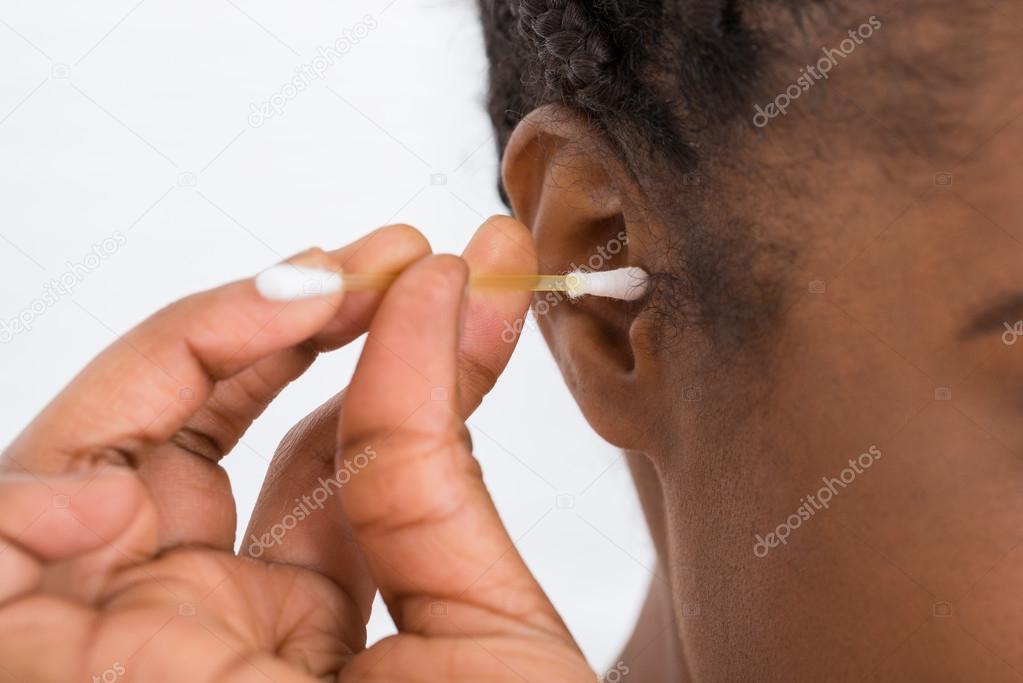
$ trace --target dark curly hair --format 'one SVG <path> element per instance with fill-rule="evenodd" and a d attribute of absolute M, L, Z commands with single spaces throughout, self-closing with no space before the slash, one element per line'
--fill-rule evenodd
<path fill-rule="evenodd" d="M 662 314 L 667 332 L 699 327 L 718 349 L 753 348 L 751 340 L 773 338 L 809 249 L 806 241 L 825 234 L 804 223 L 830 219 L 814 213 L 820 198 L 835 190 L 836 167 L 853 158 L 894 179 L 905 174 L 904 159 L 965 158 L 975 137 L 955 134 L 963 125 L 963 101 L 974 103 L 976 120 L 984 119 L 982 84 L 990 82 L 993 44 L 1019 41 L 1009 21 L 993 35 L 986 3 L 957 0 L 915 0 L 905 3 L 854 3 L 835 0 L 478 0 L 490 69 L 488 107 L 501 154 L 518 122 L 537 107 L 556 103 L 585 118 L 631 174 L 645 198 L 638 226 L 651 216 L 666 229 L 658 231 L 657 269 L 647 310 Z M 861 23 L 883 13 L 888 30 L 840 68 L 841 87 L 820 88 L 799 103 L 799 115 L 766 131 L 755 121 L 755 108 L 798 86 L 824 46 L 844 44 Z"/>
<path fill-rule="evenodd" d="M 758 47 L 751 32 L 742 26 L 734 0 L 510 0 L 480 0 L 490 66 L 489 112 L 498 136 L 499 149 L 503 149 L 515 125 L 528 111 L 547 103 L 562 103 L 586 114 L 602 130 L 624 158 L 634 165 L 639 164 L 638 152 L 663 154 L 683 170 L 691 170 L 697 162 L 692 143 L 710 125 L 734 114 L 747 99 L 758 70 Z"/>
<path fill-rule="evenodd" d="M 665 239 L 665 251 L 671 251 L 672 273 L 656 273 L 649 309 L 662 314 L 671 332 L 700 325 L 715 344 L 747 343 L 782 304 L 778 279 L 753 275 L 766 269 L 752 267 L 755 259 L 785 260 L 786 247 L 752 237 L 752 227 L 715 209 L 702 212 L 690 196 L 703 188 L 687 187 L 684 200 L 677 190 L 689 173 L 699 182 L 702 154 L 725 142 L 731 124 L 748 122 L 747 111 L 759 80 L 766 51 L 764 39 L 745 24 L 736 0 L 479 0 L 490 71 L 488 107 L 501 153 L 517 123 L 533 109 L 546 104 L 562 104 L 585 116 L 604 136 L 636 179 L 652 179 L 652 168 L 667 174 L 668 182 L 660 183 L 667 196 L 652 200 L 675 223 L 686 226 Z M 817 0 L 786 0 L 785 5 L 816 4 Z"/>

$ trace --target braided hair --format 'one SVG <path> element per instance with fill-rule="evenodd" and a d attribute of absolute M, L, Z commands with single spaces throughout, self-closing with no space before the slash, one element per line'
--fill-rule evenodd
<path fill-rule="evenodd" d="M 530 110 L 547 103 L 560 103 L 579 111 L 600 127 L 634 170 L 651 154 L 665 156 L 685 173 L 699 162 L 694 151 L 696 138 L 709 124 L 734 112 L 745 97 L 756 66 L 756 50 L 748 33 L 742 29 L 732 0 L 480 0 L 490 66 L 489 112 L 497 132 L 499 150 L 503 150 L 514 127 Z"/>
<path fill-rule="evenodd" d="M 735 0 L 479 0 L 490 68 L 489 113 L 495 128 L 499 153 L 503 151 L 517 123 L 533 109 L 548 104 L 561 104 L 584 116 L 607 139 L 616 155 L 642 186 L 658 211 L 684 230 L 663 240 L 661 250 L 674 265 L 670 272 L 655 273 L 647 311 L 662 316 L 666 333 L 695 326 L 708 330 L 708 338 L 725 348 L 751 348 L 750 339 L 782 306 L 779 282 L 761 277 L 752 263 L 765 253 L 775 260 L 784 250 L 760 243 L 747 225 L 700 203 L 703 187 L 686 186 L 685 178 L 705 175 L 700 159 L 729 146 L 737 126 L 748 125 L 747 111 L 757 88 L 762 88 L 758 74 L 766 43 L 744 22 Z M 816 3 L 824 0 L 777 0 L 783 5 Z"/>
<path fill-rule="evenodd" d="M 629 54 L 628 46 L 607 27 L 602 26 L 581 2 L 566 0 L 523 0 L 517 7 L 519 32 L 535 48 L 538 66 L 543 72 L 543 82 L 547 89 L 565 101 L 573 101 L 590 110 L 602 111 L 623 99 L 631 83 L 628 72 L 630 61 L 622 57 Z"/>

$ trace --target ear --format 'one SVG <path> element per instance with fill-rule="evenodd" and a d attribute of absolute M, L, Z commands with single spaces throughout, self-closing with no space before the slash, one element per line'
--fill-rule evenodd
<path fill-rule="evenodd" d="M 602 134 L 578 113 L 560 106 L 545 106 L 531 112 L 516 128 L 507 144 L 502 165 L 502 180 L 515 216 L 533 231 L 542 272 L 556 274 L 576 269 L 607 270 L 628 265 L 646 267 L 645 254 L 651 226 L 638 209 L 637 188 Z M 534 314 L 566 381 L 589 423 L 604 439 L 622 448 L 642 449 L 652 412 L 645 403 L 653 400 L 650 383 L 655 378 L 653 359 L 649 349 L 652 316 L 644 316 L 645 301 L 625 302 L 586 296 L 574 301 L 558 293 L 540 293 L 534 301 Z"/>

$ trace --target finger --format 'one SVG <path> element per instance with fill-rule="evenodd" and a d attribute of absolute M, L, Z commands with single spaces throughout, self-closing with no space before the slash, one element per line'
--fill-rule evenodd
<path fill-rule="evenodd" d="M 273 458 L 239 552 L 255 558 L 304 566 L 330 577 L 358 604 L 367 618 L 376 588 L 365 569 L 361 553 L 348 528 L 331 488 L 323 483 L 339 476 L 334 467 L 337 445 L 337 422 L 341 396 L 335 396 L 295 426 L 282 441 Z M 397 226 L 377 238 L 372 247 L 355 251 L 346 261 L 351 272 L 399 272 L 430 253 L 429 243 L 413 227 Z M 365 331 L 384 294 L 377 292 L 353 293 L 342 309 L 342 313 L 313 339 L 320 348 L 331 348 L 350 341 Z"/>
<path fill-rule="evenodd" d="M 453 257 L 434 257 L 412 267 L 392 286 L 372 324 L 367 342 L 348 392 L 341 422 L 342 467 L 364 464 L 346 485 L 341 502 L 399 630 L 423 634 L 524 632 L 539 630 L 548 635 L 570 640 L 565 628 L 516 552 L 483 485 L 478 466 L 469 450 L 456 392 L 457 344 L 466 275 L 465 265 Z M 430 607 L 439 601 L 445 603 L 443 618 Z"/>
<path fill-rule="evenodd" d="M 216 463 L 235 446 L 250 425 L 282 390 L 309 367 L 320 350 L 336 348 L 351 341 L 364 333 L 382 295 L 376 292 L 353 292 L 348 294 L 335 315 L 302 344 L 277 351 L 259 360 L 238 374 L 217 383 L 209 399 L 174 435 L 169 443 L 158 447 L 142 464 L 141 471 L 145 480 L 149 482 L 161 514 L 161 548 L 183 543 L 201 544 L 226 550 L 233 548 L 236 529 L 236 515 L 227 475 Z M 429 253 L 429 244 L 417 230 L 408 226 L 393 226 L 381 229 L 330 255 L 341 267 L 350 272 L 400 272 L 409 264 Z M 304 486 L 307 481 L 315 482 L 316 476 L 293 483 Z"/>
<path fill-rule="evenodd" d="M 508 362 L 523 329 L 524 319 L 533 293 L 518 291 L 482 290 L 470 292 L 458 352 L 458 383 L 461 415 L 467 418 L 492 388 Z M 486 221 L 478 230 L 462 255 L 472 272 L 497 275 L 537 273 L 538 264 L 534 243 L 529 229 L 517 220 L 506 216 L 494 216 Z"/>
<path fill-rule="evenodd" d="M 358 607 L 365 623 L 369 618 L 376 587 L 368 571 L 365 560 L 341 507 L 339 493 L 350 474 L 336 470 L 334 465 L 338 448 L 337 427 L 343 394 L 338 394 L 292 428 L 282 441 L 273 458 L 239 553 L 257 559 L 306 567 L 332 579 Z"/>
<path fill-rule="evenodd" d="M 0 604 L 30 592 L 38 586 L 47 563 L 74 558 L 99 550 L 119 537 L 131 523 L 141 502 L 141 489 L 134 474 L 110 468 L 97 475 L 93 473 L 42 478 L 31 475 L 8 475 L 0 478 L 0 578 Z"/>
<path fill-rule="evenodd" d="M 169 306 L 124 335 L 89 364 L 30 425 L 10 450 L 21 464 L 34 470 L 66 468 L 84 460 L 101 458 L 112 452 L 132 462 L 145 448 L 168 440 L 209 396 L 216 381 L 233 376 L 260 359 L 309 338 L 335 315 L 343 298 L 342 292 L 287 302 L 265 300 L 257 291 L 251 278 L 188 297 Z M 326 268 L 336 268 L 335 260 L 321 250 L 312 250 L 292 259 L 291 263 Z"/>
<path fill-rule="evenodd" d="M 320 330 L 337 338 L 345 323 L 332 324 L 344 297 L 341 292 L 287 302 L 269 301 L 258 294 L 251 278 L 183 299 L 160 312 L 123 336 L 88 366 L 30 426 L 10 451 L 26 465 L 58 467 L 70 460 L 118 454 L 131 459 L 142 447 L 169 439 L 208 398 L 216 381 L 230 378 L 262 358 L 310 338 Z M 357 254 L 376 249 L 373 235 L 345 252 L 328 254 L 315 249 L 289 260 L 296 264 L 335 269 Z M 357 321 L 365 305 L 365 297 L 356 297 L 352 319 Z"/>
<path fill-rule="evenodd" d="M 218 383 L 209 400 L 171 439 L 149 451 L 137 466 L 140 476 L 149 484 L 154 502 L 159 510 L 159 548 L 168 548 L 183 543 L 201 545 L 228 551 L 232 549 L 236 530 L 236 509 L 227 472 L 218 464 L 224 454 L 231 450 L 244 433 L 245 429 L 265 408 L 280 389 L 270 387 L 278 382 L 281 388 L 308 368 L 315 355 L 310 349 L 292 347 L 268 356 L 236 376 Z"/>
<path fill-rule="evenodd" d="M 318 351 L 335 349 L 348 343 L 364 333 L 382 296 L 381 292 L 351 292 L 335 315 L 307 341 L 300 345 L 282 350 L 259 361 L 237 375 L 218 383 L 209 400 L 188 420 L 183 431 L 190 433 L 183 437 L 216 459 L 232 449 L 252 421 L 258 417 L 285 386 L 303 373 L 313 361 Z M 382 228 L 330 255 L 346 271 L 364 273 L 384 273 L 399 272 L 415 261 L 431 253 L 429 244 L 421 233 L 411 226 L 398 225 Z"/>
<path fill-rule="evenodd" d="M 321 512 L 316 500 L 329 490 L 323 482 L 347 476 L 334 468 L 337 445 L 337 425 L 341 408 L 341 397 L 337 395 L 298 424 L 279 445 L 244 540 L 241 552 L 273 561 L 299 564 L 331 577 L 357 601 L 367 619 L 376 587 L 366 574 L 365 561 L 335 496 L 330 493 Z M 492 387 L 514 349 L 531 296 L 529 292 L 484 291 L 470 293 L 459 348 L 459 392 L 462 414 L 468 416 Z M 536 258 L 531 235 L 525 226 L 509 217 L 494 217 L 482 224 L 462 255 L 472 272 L 494 274 L 536 272 Z"/>
<path fill-rule="evenodd" d="M 398 224 L 376 230 L 345 249 L 338 258 L 344 271 L 355 273 L 399 273 L 415 262 L 429 255 L 432 251 L 429 241 L 420 231 L 410 225 Z M 384 295 L 382 291 L 360 291 L 349 293 L 343 307 L 310 341 L 310 345 L 319 350 L 332 350 L 344 346 L 365 333 Z"/>

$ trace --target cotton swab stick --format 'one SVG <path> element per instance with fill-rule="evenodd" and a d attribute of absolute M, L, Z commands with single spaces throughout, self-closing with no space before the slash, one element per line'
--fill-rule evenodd
<path fill-rule="evenodd" d="M 488 289 L 530 291 L 565 292 L 571 300 L 586 295 L 598 296 L 627 301 L 637 300 L 646 294 L 649 275 L 642 269 L 635 266 L 606 271 L 575 271 L 562 275 L 470 275 L 470 286 L 474 289 Z M 272 300 L 289 300 L 313 297 L 340 291 L 378 291 L 387 289 L 397 278 L 397 274 L 346 273 L 289 264 L 280 264 L 264 271 L 256 277 L 256 287 L 264 298 Z"/>

